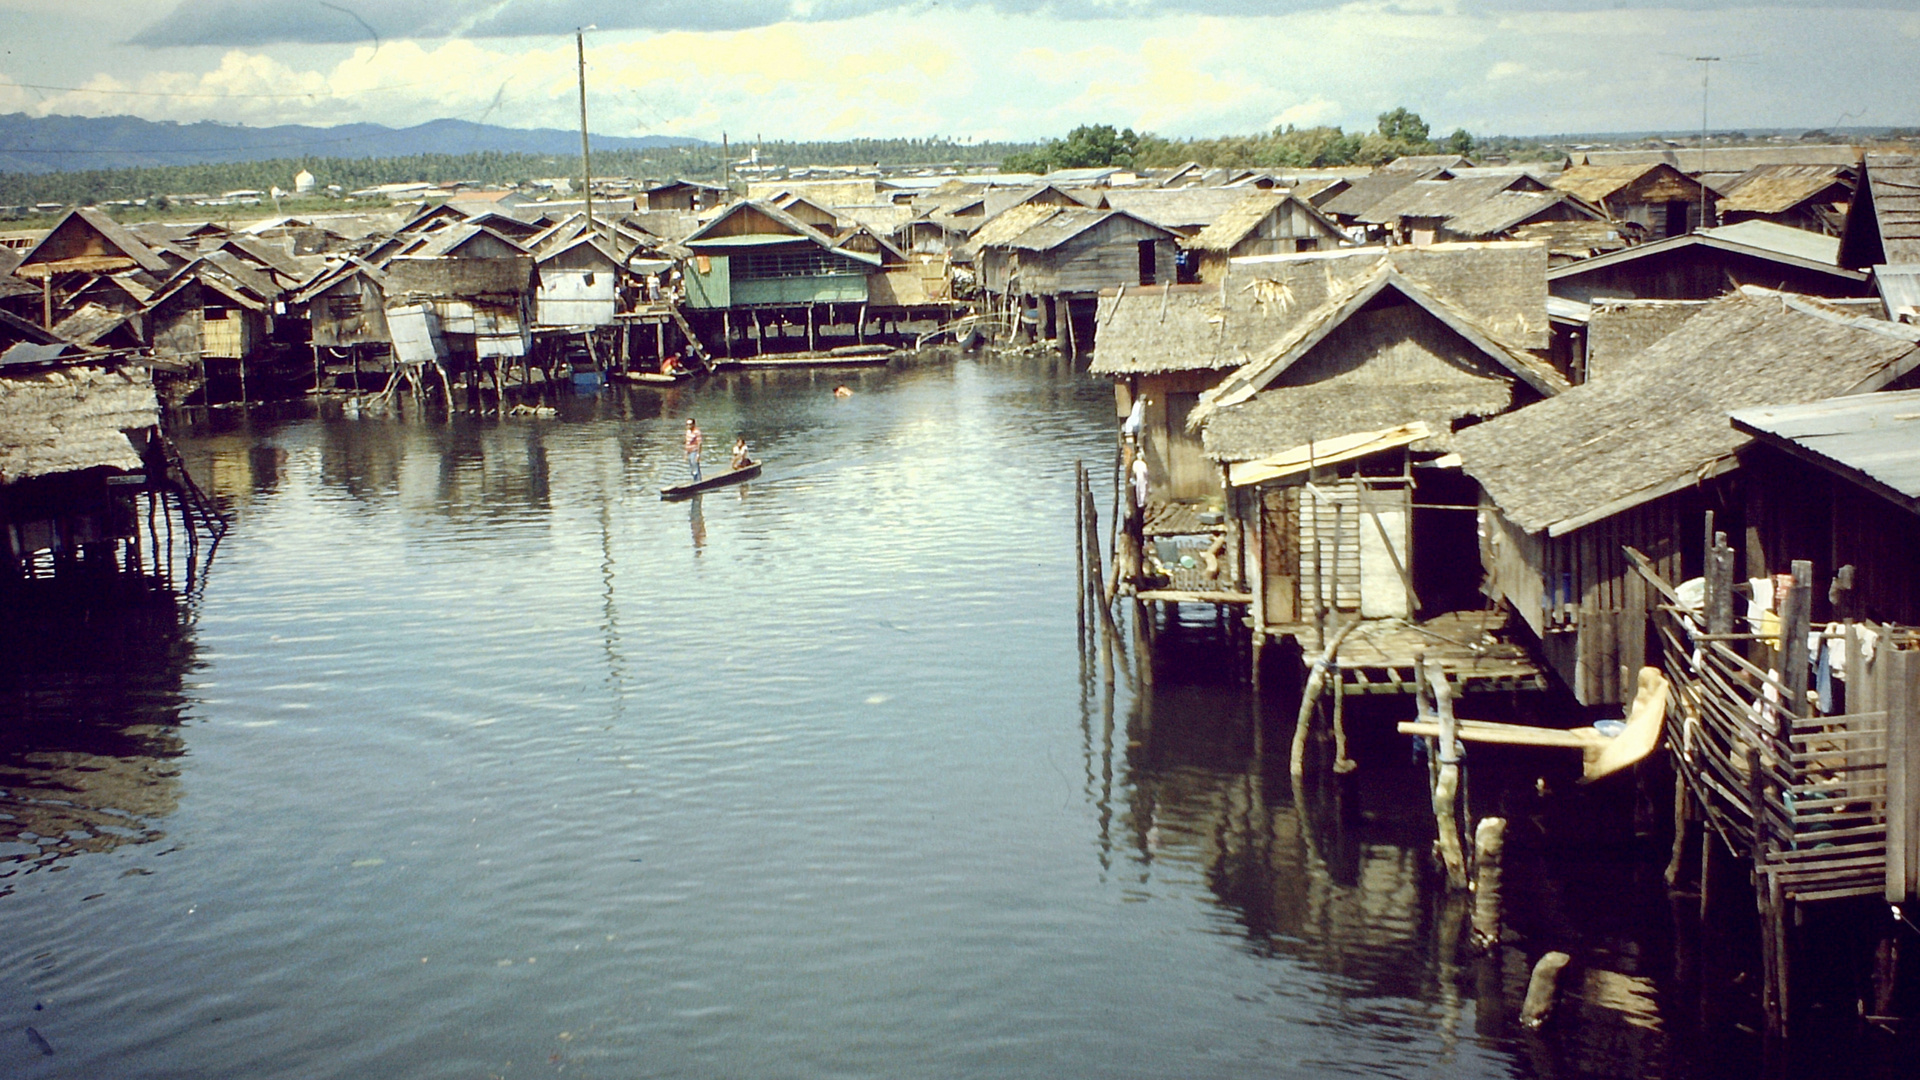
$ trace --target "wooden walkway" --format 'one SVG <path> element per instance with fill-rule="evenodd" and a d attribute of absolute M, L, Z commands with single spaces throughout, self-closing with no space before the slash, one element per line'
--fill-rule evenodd
<path fill-rule="evenodd" d="M 1423 649 L 1427 664 L 1442 667 L 1456 685 L 1456 692 L 1489 692 L 1546 689 L 1544 669 L 1530 657 L 1525 648 L 1508 640 L 1506 615 L 1499 611 L 1450 612 L 1418 623 L 1395 619 L 1369 619 L 1345 639 L 1337 658 L 1345 694 L 1402 694 L 1415 692 L 1414 653 Z M 1309 624 L 1271 624 L 1265 629 L 1271 638 L 1295 637 L 1309 662 L 1318 652 L 1314 625 Z"/>

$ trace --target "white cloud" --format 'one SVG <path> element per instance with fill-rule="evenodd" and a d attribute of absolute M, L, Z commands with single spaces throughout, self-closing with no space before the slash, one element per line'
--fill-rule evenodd
<path fill-rule="evenodd" d="M 1728 46 L 1726 14 L 1687 10 L 1584 10 L 1515 14 L 1489 10 L 1487 1 L 1366 3 L 1266 15 L 1195 16 L 1119 0 L 1099 19 L 1062 20 L 1036 0 L 1033 15 L 988 7 L 913 6 L 836 19 L 850 7 L 819 0 L 816 21 L 789 21 L 729 30 L 605 31 L 588 36 L 589 109 L 594 129 L 605 134 L 812 138 L 917 135 L 1041 138 L 1083 123 L 1109 123 L 1181 137 L 1258 131 L 1286 123 L 1369 128 L 1376 114 L 1402 103 L 1422 113 L 1438 131 L 1464 126 L 1479 133 L 1687 129 L 1698 123 L 1700 69 L 1679 58 L 1713 47 L 1731 56 L 1713 71 L 1714 126 L 1829 125 L 1846 113 L 1857 123 L 1914 123 L 1910 50 L 1920 19 L 1907 12 L 1765 8 L 1742 13 L 1739 49 Z M 13 52 L 0 56 L 0 108 L 38 113 L 131 114 L 157 119 L 319 123 L 369 120 L 400 126 L 444 116 L 522 127 L 569 127 L 577 121 L 571 37 L 388 39 L 379 44 L 147 50 L 74 39 L 50 5 L 34 4 Z M 7 81 L 84 88 L 86 92 L 24 89 Z M 1841 41 L 1848 44 L 1848 64 L 1830 62 Z"/>

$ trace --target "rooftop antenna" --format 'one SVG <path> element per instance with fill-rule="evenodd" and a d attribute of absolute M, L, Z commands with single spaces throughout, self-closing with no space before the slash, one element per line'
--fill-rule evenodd
<path fill-rule="evenodd" d="M 587 230 L 590 235 L 594 229 L 592 198 L 592 186 L 589 153 L 584 57 L 584 31 L 597 29 L 597 24 L 576 28 L 581 141 L 583 177 L 585 192 L 585 213 Z"/>
<path fill-rule="evenodd" d="M 1708 98 L 1711 64 L 1723 60 L 1717 56 L 1697 56 L 1690 58 L 1695 62 L 1700 62 L 1703 66 L 1702 101 L 1702 115 L 1700 145 L 1700 214 L 1698 228 L 1703 229 L 1707 227 L 1707 186 L 1704 179 L 1707 169 L 1706 145 L 1708 134 Z"/>

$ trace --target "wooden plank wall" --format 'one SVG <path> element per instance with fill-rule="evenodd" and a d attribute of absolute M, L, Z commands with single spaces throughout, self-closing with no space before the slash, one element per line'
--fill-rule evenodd
<path fill-rule="evenodd" d="M 1543 538 L 1539 595 L 1553 599 L 1563 578 L 1572 584 L 1571 598 L 1545 617 L 1544 656 L 1583 705 L 1622 704 L 1632 696 L 1637 670 L 1645 662 L 1647 593 L 1623 552 L 1630 545 L 1648 556 L 1665 579 L 1679 583 L 1699 561 L 1687 562 L 1682 552 L 1700 549 L 1703 524 L 1703 499 L 1697 492 L 1682 492 L 1637 507 L 1560 537 Z"/>
<path fill-rule="evenodd" d="M 1330 569 L 1323 595 L 1331 607 L 1343 611 L 1359 611 L 1361 595 L 1360 529 L 1366 524 L 1359 508 L 1357 482 L 1351 479 L 1315 483 L 1326 499 L 1314 498 L 1302 486 L 1288 487 L 1291 515 L 1297 524 L 1300 592 L 1303 607 L 1310 611 L 1315 591 L 1314 540 L 1320 540 L 1322 557 Z"/>

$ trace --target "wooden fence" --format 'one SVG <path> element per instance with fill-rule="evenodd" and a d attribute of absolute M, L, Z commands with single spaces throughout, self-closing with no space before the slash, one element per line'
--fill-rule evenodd
<path fill-rule="evenodd" d="M 1682 788 L 1676 795 L 1737 858 L 1750 859 L 1763 940 L 1765 1006 L 1770 1024 L 1783 1026 L 1789 1013 L 1788 942 L 1791 904 L 1873 897 L 1900 904 L 1915 896 L 1920 877 L 1920 629 L 1852 621 L 1815 630 L 1810 626 L 1812 564 L 1798 560 L 1774 628 L 1735 630 L 1732 612 L 1732 553 L 1721 533 L 1707 548 L 1704 602 L 1686 605 L 1637 550 L 1625 549 L 1641 574 L 1665 599 L 1651 615 L 1668 677 L 1676 688 L 1669 742 Z"/>

